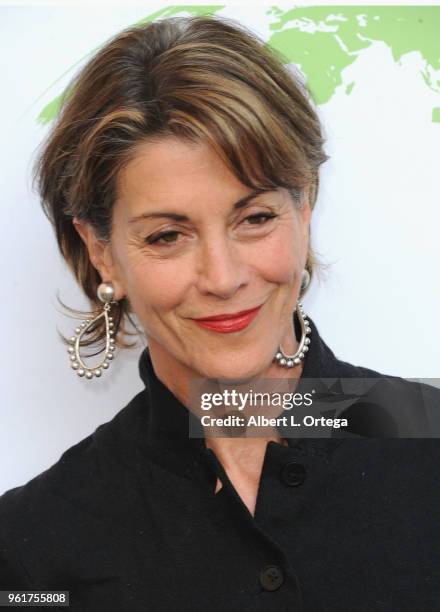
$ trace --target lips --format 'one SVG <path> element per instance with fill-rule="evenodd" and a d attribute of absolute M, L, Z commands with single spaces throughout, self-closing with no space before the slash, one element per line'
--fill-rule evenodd
<path fill-rule="evenodd" d="M 257 315 L 261 307 L 261 305 L 255 308 L 231 314 L 218 315 L 201 319 L 193 319 L 195 323 L 205 328 L 213 330 L 222 333 L 229 333 L 242 330 L 247 327 Z"/>

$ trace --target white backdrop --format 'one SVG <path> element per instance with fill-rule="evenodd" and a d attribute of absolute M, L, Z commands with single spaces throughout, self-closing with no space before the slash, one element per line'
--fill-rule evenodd
<path fill-rule="evenodd" d="M 440 378 L 440 299 L 439 280 L 440 246 L 439 178 L 440 124 L 431 122 L 432 107 L 440 106 L 439 94 L 427 87 L 420 73 L 423 62 L 417 53 L 408 54 L 397 64 L 385 42 L 376 41 L 342 72 L 344 82 L 319 110 L 328 139 L 327 151 L 332 157 L 323 170 L 321 192 L 313 219 L 312 240 L 323 261 L 330 264 L 326 277 L 312 286 L 304 305 L 326 341 L 341 359 L 388 373 L 409 377 Z M 1 304 L 2 340 L 1 363 L 3 398 L 0 409 L 0 492 L 25 482 L 57 460 L 61 452 L 93 431 L 97 425 L 112 418 L 143 386 L 136 369 L 141 348 L 119 352 L 109 373 L 91 382 L 79 379 L 70 368 L 66 350 L 57 337 L 56 326 L 68 334 L 74 323 L 57 312 L 56 291 L 72 307 L 87 308 L 86 302 L 60 258 L 53 233 L 30 186 L 30 171 L 36 149 L 51 127 L 37 123 L 37 116 L 45 105 L 62 92 L 73 73 L 70 68 L 116 32 L 166 5 L 151 3 L 128 7 L 0 7 L 2 95 L 0 101 L 2 128 L 1 155 L 2 234 L 1 249 L 3 298 Z M 266 6 L 228 6 L 217 13 L 236 18 L 267 39 L 270 33 Z M 355 80 L 356 84 L 351 94 L 346 96 L 345 85 Z"/>

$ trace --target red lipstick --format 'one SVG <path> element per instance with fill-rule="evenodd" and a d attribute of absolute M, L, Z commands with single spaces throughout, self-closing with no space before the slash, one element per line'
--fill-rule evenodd
<path fill-rule="evenodd" d="M 243 311 L 236 313 L 219 315 L 200 319 L 193 319 L 196 323 L 205 328 L 222 333 L 229 333 L 239 331 L 247 327 L 256 316 L 261 308 L 261 305 L 253 309 Z"/>

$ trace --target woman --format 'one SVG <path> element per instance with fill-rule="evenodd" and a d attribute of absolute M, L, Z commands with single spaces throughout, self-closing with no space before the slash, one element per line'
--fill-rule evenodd
<path fill-rule="evenodd" d="M 99 378 L 111 365 L 116 345 L 125 346 L 126 321 L 135 313 L 149 344 L 140 356 L 139 369 L 145 387 L 115 418 L 69 450 L 46 472 L 0 497 L 0 586 L 4 589 L 69 590 L 71 608 L 82 611 L 111 610 L 434 610 L 440 602 L 438 543 L 439 533 L 437 484 L 431 467 L 440 456 L 437 440 L 383 440 L 373 434 L 396 436 L 393 408 L 400 399 L 410 408 L 423 406 L 426 397 L 438 404 L 438 392 L 339 361 L 319 336 L 316 326 L 304 316 L 300 300 L 317 266 L 309 242 L 310 217 L 317 195 L 320 165 L 326 160 L 319 121 L 300 82 L 253 35 L 232 22 L 217 18 L 169 19 L 125 31 L 100 50 L 71 85 L 56 125 L 38 161 L 37 176 L 44 209 L 54 225 L 60 250 L 96 310 L 77 329 L 68 347 L 72 370 L 85 379 Z M 313 391 L 329 402 L 342 397 L 352 422 L 341 429 L 293 432 L 282 423 L 266 427 L 262 435 L 210 434 L 193 399 L 198 380 L 249 389 L 263 380 L 289 384 L 304 397 Z M 378 395 L 376 383 L 352 390 L 324 384 L 329 379 L 384 382 Z M 105 342 L 103 362 L 87 366 L 82 349 Z M 241 413 L 224 402 L 216 414 Z M 374 429 L 362 415 L 379 416 Z M 272 406 L 268 413 L 276 417 L 282 411 Z M 325 413 L 339 414 L 327 403 Z"/>

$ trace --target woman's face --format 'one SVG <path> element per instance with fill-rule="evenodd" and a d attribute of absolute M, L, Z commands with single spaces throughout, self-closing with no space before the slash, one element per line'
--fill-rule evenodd
<path fill-rule="evenodd" d="M 286 190 L 269 191 L 248 199 L 253 190 L 241 183 L 207 145 L 190 143 L 171 137 L 158 142 L 142 144 L 136 155 L 118 176 L 118 196 L 114 209 L 111 249 L 111 278 L 120 297 L 126 295 L 146 334 L 153 362 L 169 372 L 178 373 L 179 368 L 203 377 L 245 379 L 267 372 L 280 342 L 286 352 L 295 352 L 297 344 L 293 331 L 292 318 L 300 288 L 301 274 L 306 262 L 310 211 L 308 202 L 299 210 Z M 244 328 L 233 331 L 208 327 L 193 320 L 259 308 L 257 314 Z"/>

